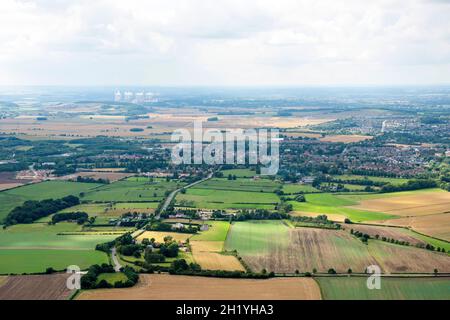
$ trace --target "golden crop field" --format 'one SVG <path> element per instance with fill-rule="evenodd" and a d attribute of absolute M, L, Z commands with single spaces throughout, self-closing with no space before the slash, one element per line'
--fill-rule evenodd
<path fill-rule="evenodd" d="M 122 289 L 101 289 L 84 291 L 76 298 L 82 300 L 121 300 L 125 299 L 136 300 L 182 300 L 187 298 L 194 300 L 317 300 L 321 299 L 320 289 L 317 283 L 311 278 L 274 278 L 261 280 L 251 279 L 232 279 L 186 276 L 181 276 L 162 274 L 154 274 L 150 275 L 144 274 L 140 276 L 140 282 L 135 287 Z"/>
<path fill-rule="evenodd" d="M 330 135 L 320 139 L 320 141 L 327 142 L 334 142 L 351 143 L 358 142 L 371 139 L 373 138 L 372 136 L 358 135 Z"/>
<path fill-rule="evenodd" d="M 357 205 L 350 207 L 353 208 L 371 211 L 380 212 L 402 216 L 417 216 L 434 214 L 447 212 L 450 211 L 450 193 L 443 191 L 426 191 L 422 192 L 417 192 L 412 194 L 384 197 L 372 199 L 364 199 Z"/>
<path fill-rule="evenodd" d="M 175 241 L 182 242 L 186 242 L 186 240 L 192 236 L 192 234 L 184 233 L 156 231 L 145 231 L 136 238 L 137 242 L 142 242 L 142 240 L 146 238 L 149 239 L 154 238 L 156 242 L 164 242 L 164 237 L 169 236 L 171 236 Z"/>
<path fill-rule="evenodd" d="M 450 241 L 450 213 L 444 213 L 440 214 L 435 214 L 422 216 L 410 217 L 406 217 L 395 219 L 386 220 L 380 221 L 373 221 L 373 223 L 400 226 L 408 227 L 421 233 L 442 239 Z"/>
<path fill-rule="evenodd" d="M 235 256 L 231 255 L 227 255 L 221 254 L 223 247 L 223 241 L 190 241 L 190 245 L 192 250 L 193 257 L 196 263 L 200 264 L 202 269 L 211 270 L 243 271 L 245 270 L 239 261 Z"/>

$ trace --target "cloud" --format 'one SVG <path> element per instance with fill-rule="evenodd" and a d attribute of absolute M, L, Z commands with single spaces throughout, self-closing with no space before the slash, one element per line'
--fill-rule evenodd
<path fill-rule="evenodd" d="M 62 0 L 1 0 L 0 10 L 0 84 L 132 84 L 187 85 L 200 84 L 234 85 L 283 84 L 293 85 L 314 84 L 333 84 L 450 83 L 450 6 L 447 1 L 402 0 L 348 1 L 266 0 L 219 0 L 215 1 L 199 0 L 162 1 L 118 0 L 76 1 Z"/>

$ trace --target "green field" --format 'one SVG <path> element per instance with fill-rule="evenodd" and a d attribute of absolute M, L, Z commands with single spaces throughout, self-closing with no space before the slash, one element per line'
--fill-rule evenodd
<path fill-rule="evenodd" d="M 225 243 L 225 248 L 228 250 L 237 250 L 240 255 L 262 255 L 271 253 L 269 245 L 276 245 L 283 247 L 287 247 L 289 240 L 289 228 L 280 221 L 278 220 L 270 220 L 266 221 L 256 221 L 234 222 L 231 227 L 231 229 Z M 275 244 L 271 241 L 276 241 Z"/>
<path fill-rule="evenodd" d="M 389 183 L 393 185 L 400 185 L 405 183 L 409 181 L 409 179 L 399 178 L 379 177 L 371 176 L 351 175 L 334 175 L 333 178 L 345 181 L 354 180 L 369 180 L 375 182 Z"/>
<path fill-rule="evenodd" d="M 99 186 L 99 184 L 89 183 L 83 183 L 63 181 L 47 181 L 45 182 L 28 185 L 21 187 L 0 192 L 0 221 L 3 220 L 10 211 L 24 202 L 28 200 L 41 200 L 53 198 L 54 199 L 61 198 L 70 195 L 78 196 L 82 192 L 86 192 Z"/>
<path fill-rule="evenodd" d="M 113 240 L 119 235 L 100 235 L 93 232 L 90 234 L 66 235 L 61 235 L 61 233 L 75 233 L 81 231 L 81 226 L 74 223 L 61 222 L 55 225 L 49 225 L 45 223 L 39 223 L 16 225 L 0 230 L 0 273 L 22 273 L 43 272 L 48 267 L 53 267 L 54 269 L 61 270 L 72 264 L 85 268 L 92 264 L 107 262 L 108 260 L 106 254 L 94 250 L 96 244 Z"/>
<path fill-rule="evenodd" d="M 191 240 L 202 241 L 225 241 L 228 231 L 230 227 L 230 223 L 226 221 L 208 221 L 207 224 L 211 227 L 206 231 L 202 231 L 197 234 L 196 234 L 190 238 Z"/>
<path fill-rule="evenodd" d="M 260 179 L 256 180 L 244 178 L 238 178 L 235 180 L 230 180 L 223 178 L 214 178 L 205 181 L 193 187 L 192 189 L 208 189 L 225 190 L 244 191 L 263 192 L 267 192 L 271 193 L 276 192 L 277 188 L 281 187 L 281 183 L 267 179 Z"/>
<path fill-rule="evenodd" d="M 89 192 L 88 191 L 82 199 L 84 201 L 107 202 L 131 202 L 158 201 L 162 200 L 165 195 L 166 191 L 170 191 L 182 186 L 182 184 L 174 181 L 167 182 L 165 179 L 156 179 L 150 180 L 144 177 L 132 177 L 122 180 L 103 186 L 93 191 Z"/>
<path fill-rule="evenodd" d="M 284 184 L 282 190 L 285 194 L 289 194 L 308 193 L 319 192 L 319 190 L 310 185 L 292 184 Z"/>
<path fill-rule="evenodd" d="M 293 206 L 293 211 L 312 213 L 329 214 L 339 214 L 347 217 L 354 222 L 389 219 L 395 218 L 398 216 L 375 212 L 366 211 L 347 207 L 346 206 L 356 205 L 357 201 L 353 200 L 350 196 L 338 196 L 327 193 L 320 193 L 316 194 L 305 194 L 306 202 L 289 201 Z"/>
<path fill-rule="evenodd" d="M 96 244 L 113 240 L 117 236 L 101 235 L 72 235 L 57 235 L 61 233 L 69 233 L 81 231 L 81 226 L 74 223 L 61 222 L 55 225 L 49 225 L 45 223 L 37 223 L 16 225 L 0 230 L 0 249 L 7 248 L 20 248 L 59 249 L 76 249 L 93 250 Z"/>
<path fill-rule="evenodd" d="M 248 169 L 230 169 L 228 170 L 222 170 L 223 175 L 225 178 L 229 175 L 233 175 L 237 177 L 238 178 L 249 178 L 253 177 L 257 175 L 255 171 Z"/>
<path fill-rule="evenodd" d="M 105 280 L 109 283 L 109 284 L 114 285 L 115 283 L 120 281 L 125 282 L 129 279 L 127 277 L 124 273 L 120 272 L 115 272 L 117 273 L 104 273 L 100 274 L 97 278 L 97 285 L 100 281 Z"/>
<path fill-rule="evenodd" d="M 366 285 L 367 277 L 343 277 L 337 278 L 333 277 L 318 277 L 314 279 L 319 283 L 322 294 L 322 298 L 326 300 L 399 300 L 407 299 L 412 300 L 450 300 L 450 278 L 381 278 L 381 290 L 369 290 Z"/>
<path fill-rule="evenodd" d="M 71 265 L 76 265 L 83 269 L 85 269 L 94 264 L 108 263 L 108 258 L 106 254 L 100 251 L 88 250 L 65 250 L 25 249 L 0 249 L 0 274 L 10 274 L 32 273 L 45 272 L 47 267 L 52 267 L 56 270 L 64 270 Z"/>
<path fill-rule="evenodd" d="M 236 191 L 231 191 L 208 189 L 201 189 L 189 188 L 185 194 L 179 193 L 176 198 L 176 203 L 181 205 L 181 201 L 192 203 L 194 207 L 208 209 L 243 209 L 247 208 L 252 209 L 274 209 L 275 204 L 279 202 L 279 199 L 277 195 L 273 193 L 252 192 Z"/>

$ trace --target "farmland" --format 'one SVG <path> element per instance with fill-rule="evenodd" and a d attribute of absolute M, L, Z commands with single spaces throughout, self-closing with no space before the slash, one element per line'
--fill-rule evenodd
<path fill-rule="evenodd" d="M 64 300 L 68 299 L 72 291 L 66 288 L 66 280 L 69 275 L 67 274 L 54 274 L 52 275 L 38 275 L 12 276 L 8 277 L 3 286 L 0 286 L 0 300 Z"/>
<path fill-rule="evenodd" d="M 389 194 L 382 197 L 375 195 L 371 197 L 367 196 L 357 205 L 352 206 L 352 208 L 379 212 L 401 216 L 419 216 L 433 214 L 443 213 L 450 210 L 450 193 L 445 191 L 430 189 L 432 190 L 425 190 L 421 192 L 407 193 L 402 192 Z"/>
<path fill-rule="evenodd" d="M 281 183 L 277 182 L 267 179 L 262 179 L 256 180 L 244 178 L 238 178 L 235 180 L 229 180 L 221 178 L 213 178 L 197 185 L 192 188 L 195 189 L 207 189 L 241 191 L 265 192 L 272 193 L 276 191 L 276 189 L 281 187 Z"/>
<path fill-rule="evenodd" d="M 433 273 L 434 269 L 446 273 L 450 272 L 450 258 L 447 254 L 430 252 L 430 251 L 413 247 L 404 246 L 378 241 L 370 241 L 368 248 L 370 253 L 376 260 L 382 269 L 389 273 Z"/>
<path fill-rule="evenodd" d="M 82 227 L 72 223 L 61 223 L 51 226 L 44 223 L 33 223 L 35 224 L 18 225 L 12 226 L 6 229 L 0 230 L 0 274 L 13 273 L 29 273 L 44 272 L 47 267 L 52 267 L 58 270 L 64 269 L 69 265 L 74 264 L 84 268 L 96 263 L 102 263 L 108 261 L 107 257 L 105 253 L 94 250 L 96 244 L 109 241 L 113 239 L 118 235 L 101 235 L 94 232 L 90 233 L 79 233 Z"/>
<path fill-rule="evenodd" d="M 285 300 L 317 300 L 321 298 L 319 287 L 313 279 L 309 278 L 284 279 L 280 278 L 263 280 L 241 279 L 228 279 L 182 276 L 164 275 L 153 274 L 155 275 L 141 275 L 139 284 L 133 288 L 125 289 L 117 289 L 84 291 L 76 298 L 82 300 L 119 300 L 124 299 L 147 300 L 182 300 L 188 298 L 194 300 L 238 300 L 242 299 L 249 300 L 276 300 L 280 299 Z"/>
<path fill-rule="evenodd" d="M 367 278 L 363 277 L 343 277 L 339 278 L 323 277 L 318 277 L 314 279 L 319 283 L 324 300 L 429 300 L 450 300 L 450 278 L 390 278 L 385 277 L 381 279 L 381 290 L 369 290 L 366 284 Z"/>
<path fill-rule="evenodd" d="M 363 272 L 367 266 L 375 262 L 367 250 L 366 246 L 359 241 L 342 231 L 307 228 L 289 228 L 280 223 L 265 222 L 261 223 L 249 222 L 239 222 L 232 225 L 230 237 L 227 239 L 226 248 L 230 250 L 236 249 L 253 271 L 259 271 L 264 269 L 278 273 L 294 273 L 297 269 L 301 272 L 311 272 L 314 268 L 321 272 L 326 272 L 330 267 L 339 272 L 346 272 L 348 268 L 352 268 L 355 272 Z"/>
<path fill-rule="evenodd" d="M 418 248 L 387 243 L 380 240 L 370 240 L 368 245 L 364 244 L 346 230 L 329 230 L 314 228 L 290 228 L 278 221 L 247 221 L 233 223 L 225 245 L 226 250 L 236 250 L 253 271 L 259 271 L 264 269 L 278 273 L 311 272 L 314 268 L 319 272 L 327 272 L 331 267 L 339 273 L 345 273 L 350 267 L 353 272 L 363 273 L 367 266 L 374 264 L 380 265 L 383 271 L 389 273 L 432 273 L 435 268 L 442 272 L 450 272 L 450 257 L 445 254 L 441 254 Z M 382 228 L 374 230 L 370 227 L 353 225 L 355 230 L 359 228 L 365 232 L 374 233 L 397 239 L 403 239 L 412 243 L 423 243 L 422 239 L 414 237 L 413 233 L 407 230 L 391 228 Z"/>
<path fill-rule="evenodd" d="M 0 192 L 0 201 L 2 205 L 0 208 L 0 221 L 14 208 L 20 205 L 27 200 L 40 200 L 52 198 L 54 199 L 63 197 L 69 195 L 73 195 L 77 196 L 82 192 L 86 192 L 99 186 L 98 184 L 90 183 L 83 183 L 60 181 L 48 181 L 40 183 L 28 185 Z"/>
<path fill-rule="evenodd" d="M 137 242 L 142 242 L 143 239 L 150 239 L 154 238 L 156 242 L 163 243 L 164 241 L 164 237 L 169 236 L 170 236 L 176 241 L 184 243 L 189 238 L 193 235 L 188 233 L 183 233 L 159 231 L 145 231 L 136 238 Z"/>
<path fill-rule="evenodd" d="M 173 190 L 181 186 L 179 183 L 172 181 L 168 182 L 164 179 L 156 179 L 150 180 L 144 177 L 131 177 L 124 180 L 121 180 L 111 184 L 102 186 L 93 191 L 87 192 L 83 198 L 83 201 L 106 202 L 134 202 L 155 201 L 157 202 L 163 199 L 167 191 Z"/>
<path fill-rule="evenodd" d="M 353 200 L 346 196 L 333 195 L 329 193 L 320 193 L 316 194 L 306 194 L 305 196 L 306 202 L 289 201 L 293 206 L 293 211 L 300 214 L 305 213 L 332 214 L 347 217 L 353 221 L 358 222 L 362 221 L 379 220 L 393 218 L 397 217 L 392 214 L 386 214 L 382 212 L 377 212 L 363 209 L 356 206 L 358 202 Z"/>
<path fill-rule="evenodd" d="M 182 206 L 187 203 L 190 207 L 192 203 L 195 208 L 209 209 L 244 209 L 248 208 L 273 209 L 279 201 L 278 196 L 273 193 L 252 192 L 234 191 L 228 191 L 209 189 L 189 188 L 185 194 L 178 194 L 176 198 L 177 205 Z"/>
<path fill-rule="evenodd" d="M 350 175 L 335 175 L 334 174 L 333 179 L 348 181 L 356 180 L 361 181 L 369 180 L 370 181 L 384 183 L 388 183 L 394 185 L 400 185 L 408 182 L 408 179 L 400 178 L 379 177 L 373 176 Z"/>
<path fill-rule="evenodd" d="M 378 235 L 380 239 L 384 237 L 401 241 L 405 241 L 410 243 L 414 245 L 419 244 L 424 244 L 424 242 L 417 237 L 416 234 L 404 228 L 388 227 L 374 226 L 353 224 L 348 228 L 370 235 L 372 238 Z"/>
<path fill-rule="evenodd" d="M 395 219 L 378 221 L 373 221 L 373 223 L 389 225 L 402 226 L 414 229 L 415 231 L 435 237 L 450 241 L 450 213 L 445 213 L 441 214 L 437 214 L 421 216 L 413 217 L 407 217 Z"/>

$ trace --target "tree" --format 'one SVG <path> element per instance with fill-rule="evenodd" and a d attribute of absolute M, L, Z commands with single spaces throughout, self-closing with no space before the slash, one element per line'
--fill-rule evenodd
<path fill-rule="evenodd" d="M 438 273 L 438 269 L 434 269 L 434 274 L 436 277 Z"/>
<path fill-rule="evenodd" d="M 352 270 L 350 267 L 347 272 L 350 276 L 352 274 Z"/>
<path fill-rule="evenodd" d="M 333 268 L 329 268 L 331 269 L 328 269 L 328 274 L 336 274 L 337 273 Z"/>

